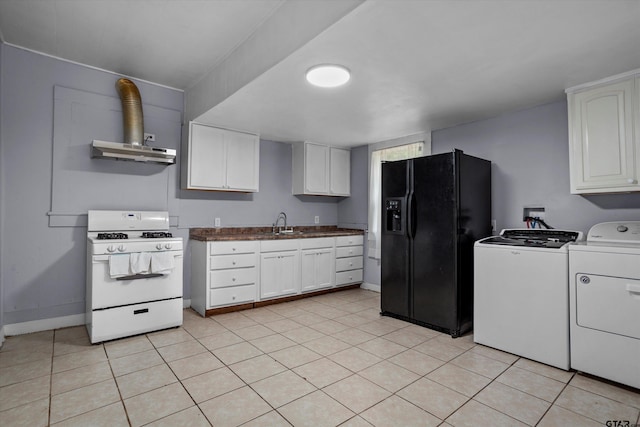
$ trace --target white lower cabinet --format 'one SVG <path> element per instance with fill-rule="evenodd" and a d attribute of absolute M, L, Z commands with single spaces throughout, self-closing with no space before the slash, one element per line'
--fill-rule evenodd
<path fill-rule="evenodd" d="M 300 292 L 300 280 L 299 259 L 298 240 L 277 240 L 275 241 L 265 241 L 261 242 L 260 265 L 260 299 L 262 300 L 295 294 Z"/>
<path fill-rule="evenodd" d="M 334 264 L 335 256 L 334 245 L 335 238 L 319 238 L 315 239 L 307 239 L 301 240 L 301 292 L 318 290 L 335 286 L 335 273 Z"/>
<path fill-rule="evenodd" d="M 219 241 L 207 242 L 191 240 L 191 307 L 204 316 L 207 310 L 253 302 L 259 300 L 269 300 L 319 290 L 362 282 L 363 278 L 363 235 L 349 235 L 349 236 L 251 241 Z"/>
<path fill-rule="evenodd" d="M 257 241 L 225 241 L 205 242 L 192 240 L 191 265 L 191 306 L 202 315 L 206 315 L 206 310 L 222 307 L 254 302 L 258 295 L 258 266 L 257 261 L 259 246 Z"/>
<path fill-rule="evenodd" d="M 335 282 L 336 286 L 346 285 L 361 282 L 363 281 L 363 235 L 336 236 L 336 255 L 335 264 L 336 277 Z"/>

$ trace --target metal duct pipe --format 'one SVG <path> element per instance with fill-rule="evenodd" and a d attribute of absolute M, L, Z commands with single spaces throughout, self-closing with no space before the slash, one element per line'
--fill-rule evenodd
<path fill-rule="evenodd" d="M 135 145 L 144 145 L 143 132 L 144 128 L 143 123 L 143 115 L 141 97 L 138 89 L 134 83 L 127 79 L 121 78 L 116 83 L 116 88 L 121 100 L 123 113 L 124 135 L 124 143 Z"/>

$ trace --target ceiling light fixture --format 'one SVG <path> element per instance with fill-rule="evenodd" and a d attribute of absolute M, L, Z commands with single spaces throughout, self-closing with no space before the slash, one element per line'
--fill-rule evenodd
<path fill-rule="evenodd" d="M 344 66 L 333 64 L 322 64 L 310 68 L 306 73 L 306 78 L 308 82 L 316 86 L 327 88 L 337 87 L 346 84 L 350 79 L 350 71 Z"/>

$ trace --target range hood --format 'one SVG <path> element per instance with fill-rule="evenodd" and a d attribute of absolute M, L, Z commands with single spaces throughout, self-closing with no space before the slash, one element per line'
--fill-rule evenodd
<path fill-rule="evenodd" d="M 143 117 L 141 97 L 137 87 L 133 82 L 127 79 L 121 78 L 116 83 L 116 89 L 121 99 L 123 115 L 124 135 L 124 143 L 93 140 L 91 157 L 109 159 L 159 163 L 167 165 L 175 164 L 176 150 L 171 149 L 151 147 L 146 145 L 143 139 Z"/>
<path fill-rule="evenodd" d="M 125 160 L 143 162 L 161 163 L 166 165 L 175 164 L 176 153 L 176 149 L 157 148 L 144 145 L 129 144 L 123 143 L 93 140 L 91 158 L 101 158 L 119 160 Z"/>

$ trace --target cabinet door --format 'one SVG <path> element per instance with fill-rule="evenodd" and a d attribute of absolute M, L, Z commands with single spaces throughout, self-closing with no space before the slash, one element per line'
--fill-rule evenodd
<path fill-rule="evenodd" d="M 350 150 L 331 147 L 330 152 L 330 194 L 337 195 L 350 196 Z"/>
<path fill-rule="evenodd" d="M 300 291 L 300 277 L 298 268 L 299 262 L 299 258 L 298 251 L 291 251 L 287 252 L 281 253 L 280 262 L 280 294 L 285 295 L 297 293 Z"/>
<path fill-rule="evenodd" d="M 334 262 L 335 258 L 333 248 L 326 248 L 324 249 L 311 249 L 302 251 L 301 260 L 301 281 L 302 291 L 308 291 L 325 288 L 332 287 L 334 283 Z"/>
<path fill-rule="evenodd" d="M 189 173 L 188 187 L 208 189 L 213 188 L 223 188 L 225 184 L 225 131 L 217 128 L 191 123 L 191 128 L 189 146 L 189 159 L 188 163 Z"/>
<path fill-rule="evenodd" d="M 259 138 L 255 135 L 237 132 L 228 132 L 226 141 L 227 163 L 226 169 L 227 173 L 226 183 L 229 189 L 252 191 L 258 191 L 259 163 Z"/>
<path fill-rule="evenodd" d="M 297 293 L 299 289 L 298 258 L 298 251 L 281 252 L 265 253 L 261 254 L 260 287 L 261 298 L 264 299 L 274 298 L 283 295 Z"/>
<path fill-rule="evenodd" d="M 317 251 L 316 260 L 316 287 L 320 289 L 334 286 L 335 274 L 335 253 L 333 249 L 322 249 Z"/>
<path fill-rule="evenodd" d="M 303 250 L 301 252 L 301 291 L 308 291 L 312 290 L 316 288 L 316 256 L 317 250 L 313 249 Z"/>
<path fill-rule="evenodd" d="M 329 147 L 311 143 L 305 143 L 305 166 L 304 170 L 305 178 L 305 192 L 315 194 L 329 194 Z"/>
<path fill-rule="evenodd" d="M 632 79 L 573 94 L 570 100 L 572 120 L 571 128 L 572 156 L 572 193 L 625 191 L 624 187 L 637 185 L 636 150 L 633 135 L 634 114 L 633 109 L 634 81 Z"/>

